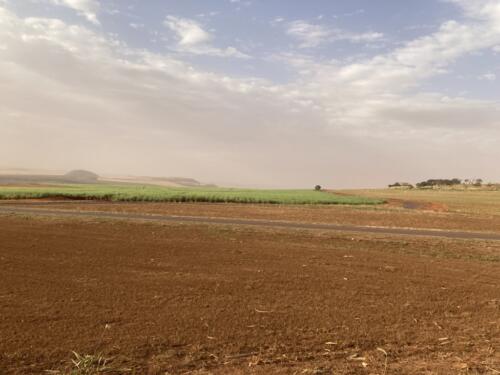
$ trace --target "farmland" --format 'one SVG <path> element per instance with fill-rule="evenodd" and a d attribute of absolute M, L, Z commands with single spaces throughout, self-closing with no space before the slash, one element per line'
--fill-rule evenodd
<path fill-rule="evenodd" d="M 10 186 L 0 187 L 0 199 L 26 199 L 59 198 L 86 200 L 131 201 L 158 202 L 215 202 L 288 204 L 339 204 L 358 205 L 381 204 L 383 200 L 372 198 L 365 198 L 353 196 L 339 195 L 326 192 L 309 190 L 268 190 L 244 189 L 195 187 L 185 188 L 131 185 L 116 185 L 104 184 L 92 185 L 88 184 L 74 185 L 61 185 L 51 186 L 26 186 L 22 187 Z"/>
<path fill-rule="evenodd" d="M 380 374 L 496 374 L 500 366 L 500 305 L 498 293 L 500 282 L 500 241 L 378 234 L 254 226 L 182 222 L 181 217 L 225 218 L 279 221 L 290 223 L 323 223 L 483 232 L 500 234 L 500 211 L 496 209 L 496 195 L 483 192 L 457 197 L 436 192 L 406 194 L 385 190 L 339 192 L 331 197 L 363 196 L 388 203 L 373 205 L 293 204 L 246 203 L 101 201 L 66 201 L 59 199 L 0 201 L 0 207 L 28 208 L 41 215 L 0 211 L 0 270 L 0 374 L 81 374 L 72 360 L 87 358 L 92 368 L 105 361 L 105 373 L 116 374 Z M 179 222 L 144 221 L 140 215 L 174 215 Z M 99 217 L 99 213 L 121 213 L 123 218 Z"/>
<path fill-rule="evenodd" d="M 500 215 L 500 190 L 480 189 L 468 189 L 464 190 L 446 189 L 421 189 L 403 190 L 381 189 L 365 189 L 363 190 L 347 190 L 343 193 L 370 198 L 377 197 L 377 199 L 419 202 L 430 202 L 443 205 L 449 211 L 459 213 L 467 213 L 486 214 L 495 216 Z"/>

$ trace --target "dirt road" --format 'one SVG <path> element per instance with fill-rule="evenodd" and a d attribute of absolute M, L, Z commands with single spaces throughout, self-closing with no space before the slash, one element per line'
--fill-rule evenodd
<path fill-rule="evenodd" d="M 333 224 L 288 222 L 273 220 L 256 220 L 233 218 L 200 217 L 192 216 L 157 215 L 147 214 L 111 212 L 94 211 L 62 210 L 39 208 L 30 208 L 29 205 L 37 206 L 50 205 L 50 202 L 41 202 L 39 203 L 23 203 L 23 207 L 16 206 L 15 204 L 4 204 L 0 205 L 0 213 L 9 214 L 17 214 L 34 216 L 77 217 L 97 218 L 165 222 L 176 222 L 214 224 L 233 225 L 258 226 L 280 228 L 330 230 L 334 231 L 364 233 L 395 235 L 418 236 L 427 236 L 445 238 L 500 241 L 500 233 L 461 231 L 407 228 L 365 226 Z"/>

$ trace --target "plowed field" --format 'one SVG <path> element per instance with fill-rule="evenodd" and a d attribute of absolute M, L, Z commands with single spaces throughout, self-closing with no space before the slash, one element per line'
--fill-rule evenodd
<path fill-rule="evenodd" d="M 366 374 L 497 374 L 500 369 L 500 243 L 496 242 L 360 234 L 346 235 L 332 232 L 169 223 L 165 224 L 90 219 L 36 218 L 3 215 L 0 219 L 0 374 L 63 374 L 74 368 L 72 352 L 107 359 L 108 373 L 163 374 L 247 374 L 311 374 L 315 373 Z"/>

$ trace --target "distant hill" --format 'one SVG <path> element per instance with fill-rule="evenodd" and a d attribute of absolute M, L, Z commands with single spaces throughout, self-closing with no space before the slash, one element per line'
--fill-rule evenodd
<path fill-rule="evenodd" d="M 177 177 L 158 177 L 136 176 L 101 176 L 99 180 L 103 182 L 114 183 L 122 183 L 133 184 L 152 185 L 170 187 L 196 187 L 209 186 L 211 185 L 206 185 L 196 180 L 191 178 Z"/>
<path fill-rule="evenodd" d="M 8 174 L 0 173 L 0 184 L 9 185 L 30 184 L 59 184 L 64 183 L 87 184 L 91 184 L 98 183 L 99 177 L 96 173 L 83 170 L 77 170 L 62 174 L 29 174 L 25 172 Z"/>
<path fill-rule="evenodd" d="M 122 176 L 100 176 L 94 172 L 83 170 L 74 170 L 67 173 L 50 172 L 22 169 L 0 169 L 0 185 L 36 185 L 59 184 L 108 184 L 112 183 L 119 184 L 152 185 L 170 187 L 191 187 L 214 186 L 212 185 L 205 185 L 195 179 L 182 177 L 156 177 Z"/>
<path fill-rule="evenodd" d="M 76 170 L 69 172 L 64 175 L 63 178 L 68 180 L 71 181 L 82 183 L 97 183 L 99 179 L 98 175 L 92 172 L 83 170 Z"/>

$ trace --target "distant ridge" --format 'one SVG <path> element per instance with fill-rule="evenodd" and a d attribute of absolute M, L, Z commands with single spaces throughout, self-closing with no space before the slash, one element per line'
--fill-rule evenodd
<path fill-rule="evenodd" d="M 151 185 L 170 187 L 207 187 L 216 185 L 206 185 L 192 178 L 180 177 L 162 177 L 130 176 L 100 176 L 93 172 L 85 170 L 73 170 L 68 173 L 39 171 L 33 170 L 16 168 L 18 169 L 4 169 L 0 170 L 0 184 L 5 185 L 36 185 L 59 184 L 109 184 L 113 183 L 118 184 Z"/>
<path fill-rule="evenodd" d="M 65 174 L 27 174 L 23 173 L 7 174 L 0 174 L 0 184 L 9 185 L 24 185 L 22 184 L 31 185 L 58 184 L 66 183 L 67 184 L 94 184 L 99 182 L 99 176 L 92 172 L 81 170 L 74 170 L 76 171 L 71 171 Z"/>
<path fill-rule="evenodd" d="M 201 187 L 216 186 L 204 184 L 192 178 L 178 177 L 159 177 L 137 176 L 101 176 L 99 180 L 103 182 L 114 183 L 140 184 L 145 185 L 152 185 L 170 187 Z"/>
<path fill-rule="evenodd" d="M 71 181 L 83 183 L 97 183 L 99 179 L 99 175 L 96 174 L 92 172 L 84 170 L 74 170 L 65 174 L 63 177 L 64 178 Z"/>

